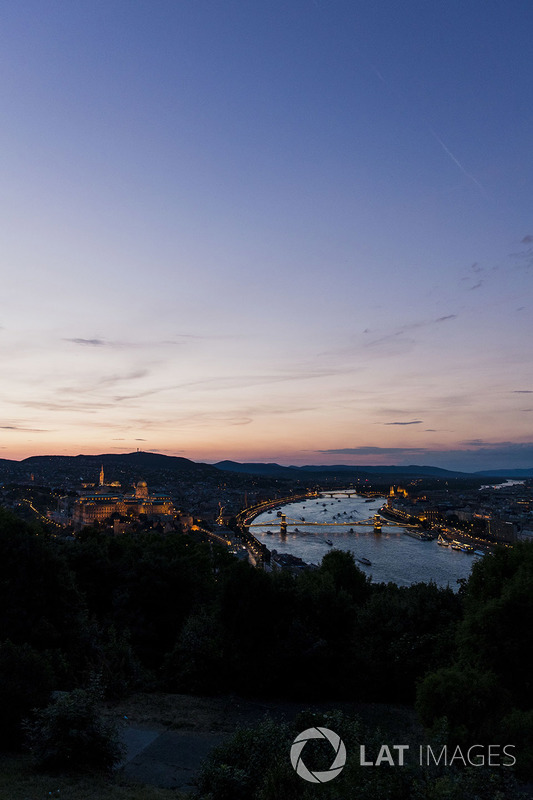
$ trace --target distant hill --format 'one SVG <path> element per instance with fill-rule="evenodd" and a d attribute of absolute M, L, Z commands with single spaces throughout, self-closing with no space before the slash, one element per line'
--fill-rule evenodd
<path fill-rule="evenodd" d="M 129 481 L 143 479 L 148 481 L 159 482 L 165 479 L 180 478 L 200 481 L 204 478 L 215 477 L 219 474 L 215 468 L 207 464 L 197 463 L 185 458 L 138 451 L 133 453 L 66 456 L 60 455 L 34 456 L 19 461 L 0 460 L 0 473 L 5 479 L 18 480 L 27 480 L 32 473 L 36 482 L 42 481 L 48 483 L 63 481 L 98 480 L 100 469 L 103 464 L 105 477 L 110 480 Z"/>
<path fill-rule="evenodd" d="M 527 468 L 525 469 L 511 469 L 491 470 L 479 471 L 473 474 L 477 476 L 512 478 L 519 479 L 524 479 L 533 477 L 533 468 Z"/>
<path fill-rule="evenodd" d="M 324 465 L 286 466 L 275 463 L 244 463 L 227 460 L 211 465 L 193 461 L 187 458 L 156 453 L 139 451 L 130 453 L 68 456 L 60 455 L 33 456 L 20 461 L 0 458 L 0 477 L 4 480 L 27 481 L 32 473 L 36 482 L 77 481 L 81 479 L 97 481 L 101 464 L 107 479 L 125 481 L 144 479 L 155 483 L 176 479 L 192 483 L 215 478 L 222 472 L 276 479 L 288 479 L 306 484 L 345 476 L 348 481 L 372 479 L 428 477 L 437 479 L 478 478 L 506 478 L 523 479 L 533 477 L 533 469 L 496 469 L 467 473 L 428 466 L 412 465 L 406 466 Z"/>
<path fill-rule="evenodd" d="M 437 467 L 412 465 L 408 466 L 381 466 L 321 465 L 291 466 L 287 467 L 274 463 L 242 463 L 230 461 L 224 461 L 214 464 L 216 468 L 226 471 L 256 475 L 299 478 L 305 476 L 309 478 L 310 474 L 331 476 L 337 474 L 364 478 L 374 476 L 382 476 L 386 475 L 406 477 L 448 477 L 453 478 L 464 477 L 471 474 L 442 469 Z"/>
<path fill-rule="evenodd" d="M 183 457 L 169 456 L 162 454 L 138 451 L 126 454 L 107 454 L 93 455 L 61 456 L 54 455 L 48 456 L 32 456 L 18 463 L 31 467 L 35 467 L 52 464 L 56 466 L 65 465 L 99 465 L 107 465 L 125 464 L 138 466 L 140 468 L 146 467 L 153 468 L 168 468 L 173 470 L 188 469 L 209 465 L 199 464 Z"/>
<path fill-rule="evenodd" d="M 369 475 L 382 474 L 413 476 L 462 477 L 468 473 L 448 470 L 436 467 L 415 465 L 403 466 L 388 465 L 380 466 L 354 466 L 340 465 L 328 466 L 304 466 L 297 468 L 305 471 L 320 472 L 339 472 L 364 473 Z"/>
<path fill-rule="evenodd" d="M 298 477 L 298 468 L 289 466 L 288 467 L 273 463 L 240 463 L 227 460 L 212 465 L 218 469 L 223 471 L 251 475 L 260 475 L 270 477 L 285 477 L 294 479 Z"/>

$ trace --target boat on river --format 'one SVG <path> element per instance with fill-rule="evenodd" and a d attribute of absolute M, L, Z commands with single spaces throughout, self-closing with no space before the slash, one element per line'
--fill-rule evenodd
<path fill-rule="evenodd" d="M 420 541 L 431 541 L 434 537 L 430 534 L 426 532 L 413 529 L 404 529 L 403 532 L 404 534 L 416 539 Z"/>
<path fill-rule="evenodd" d="M 333 544 L 333 543 L 330 539 L 326 539 L 324 540 L 325 542 L 328 546 L 332 546 Z"/>
<path fill-rule="evenodd" d="M 437 541 L 438 545 L 446 547 L 450 547 L 450 542 L 446 539 L 440 534 L 438 535 Z"/>
<path fill-rule="evenodd" d="M 452 549 L 461 551 L 470 554 L 474 554 L 474 547 L 468 544 L 461 542 L 457 540 L 453 540 L 451 546 Z"/>
<path fill-rule="evenodd" d="M 361 557 L 363 558 L 358 558 L 357 561 L 365 565 L 369 566 L 371 565 L 371 561 L 365 557 Z"/>

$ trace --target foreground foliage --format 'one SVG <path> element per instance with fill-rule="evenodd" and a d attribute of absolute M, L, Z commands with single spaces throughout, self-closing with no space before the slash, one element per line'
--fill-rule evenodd
<path fill-rule="evenodd" d="M 364 743 L 368 753 L 377 752 L 384 739 L 381 731 L 365 729 L 359 719 L 344 716 L 341 712 L 334 711 L 324 714 L 302 713 L 292 726 L 277 724 L 266 717 L 258 726 L 240 729 L 229 740 L 215 750 L 205 764 L 200 781 L 197 800 L 283 800 L 316 800 L 317 792 L 327 800 L 344 800 L 352 796 L 362 800 L 484 800 L 519 800 L 524 797 L 510 771 L 503 768 L 497 769 L 459 768 L 451 766 L 422 767 L 415 764 L 372 767 L 360 765 L 359 746 Z M 307 727 L 323 726 L 338 733 L 346 746 L 347 754 L 346 764 L 341 773 L 331 781 L 318 786 L 301 779 L 292 768 L 289 755 L 295 736 Z M 331 748 L 313 750 L 309 746 L 317 742 L 308 742 L 302 754 L 309 769 L 328 770 L 333 757 Z"/>
<path fill-rule="evenodd" d="M 348 553 L 330 550 L 319 569 L 294 576 L 286 573 L 267 574 L 238 561 L 217 547 L 192 541 L 187 535 L 150 533 L 115 536 L 88 528 L 73 542 L 46 538 L 43 532 L 0 509 L 0 695 L 4 711 L 0 724 L 0 745 L 21 744 L 21 723 L 33 708 L 46 708 L 52 689 L 70 692 L 86 689 L 96 673 L 107 698 L 116 698 L 135 689 L 206 694 L 220 692 L 311 701 L 321 699 L 414 704 L 427 729 L 446 728 L 450 742 L 500 742 L 516 744 L 519 751 L 518 774 L 525 778 L 533 774 L 533 683 L 529 674 L 533 655 L 533 544 L 497 551 L 474 566 L 471 577 L 458 593 L 429 583 L 403 587 L 371 584 Z"/>
<path fill-rule="evenodd" d="M 124 754 L 116 725 L 103 718 L 99 708 L 100 695 L 94 687 L 90 690 L 77 689 L 61 695 L 45 708 L 35 711 L 33 717 L 24 723 L 29 749 L 33 756 L 37 768 L 50 771 L 59 770 L 75 771 L 84 770 L 109 772 L 119 764 Z"/>
<path fill-rule="evenodd" d="M 70 800 L 184 800 L 190 796 L 171 790 L 145 786 L 137 786 L 125 780 L 119 775 L 110 776 L 92 773 L 88 775 L 73 773 L 49 775 L 35 772 L 29 756 L 0 755 L 0 797 L 7 800 Z"/>

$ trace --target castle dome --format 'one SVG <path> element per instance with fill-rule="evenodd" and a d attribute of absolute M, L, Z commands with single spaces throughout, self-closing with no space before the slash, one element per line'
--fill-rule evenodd
<path fill-rule="evenodd" d="M 135 496 L 138 498 L 148 498 L 148 489 L 146 481 L 141 480 L 136 483 L 135 489 Z"/>

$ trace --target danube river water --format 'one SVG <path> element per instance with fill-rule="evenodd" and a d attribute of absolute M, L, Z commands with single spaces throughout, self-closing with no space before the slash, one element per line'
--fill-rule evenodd
<path fill-rule="evenodd" d="M 377 498 L 370 501 L 358 496 L 333 495 L 318 499 L 309 499 L 284 505 L 282 510 L 287 516 L 287 536 L 280 536 L 280 520 L 275 511 L 262 513 L 252 521 L 256 524 L 263 523 L 260 527 L 253 526 L 250 531 L 271 551 L 275 549 L 281 553 L 291 553 L 308 563 L 319 564 L 323 556 L 333 548 L 353 552 L 355 559 L 364 558 L 371 562 L 370 566 L 358 563 L 359 567 L 372 577 L 373 582 L 392 582 L 401 585 L 432 581 L 439 586 L 450 586 L 454 591 L 458 589 L 457 579 L 468 578 L 475 557 L 466 553 L 439 546 L 436 541 L 420 541 L 404 534 L 402 528 L 383 526 L 381 533 L 374 533 L 372 524 L 361 526 L 336 526 L 330 524 L 339 522 L 352 523 L 372 518 L 383 504 L 383 498 Z M 319 527 L 305 524 L 318 522 L 322 523 Z M 326 538 L 332 545 L 326 543 Z"/>

